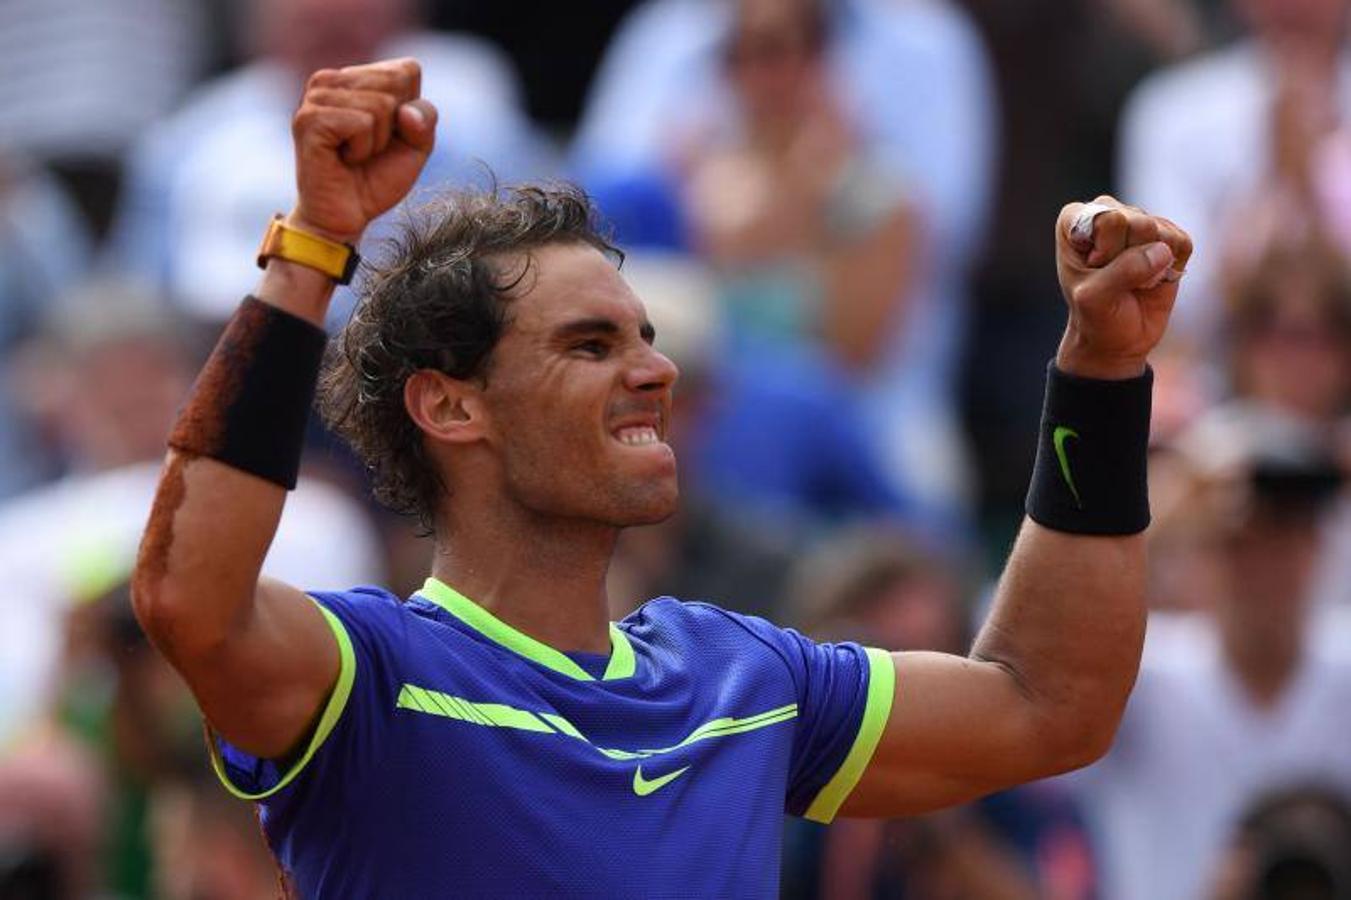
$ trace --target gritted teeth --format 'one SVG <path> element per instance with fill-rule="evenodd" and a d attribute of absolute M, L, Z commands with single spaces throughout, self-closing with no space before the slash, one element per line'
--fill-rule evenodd
<path fill-rule="evenodd" d="M 650 426 L 629 426 L 617 430 L 614 435 L 620 442 L 628 446 L 639 446 L 658 443 L 660 439 L 656 429 Z"/>

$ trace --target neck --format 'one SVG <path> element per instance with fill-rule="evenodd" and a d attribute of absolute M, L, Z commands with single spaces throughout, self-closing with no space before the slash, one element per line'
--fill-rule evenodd
<path fill-rule="evenodd" d="M 613 527 L 592 522 L 542 517 L 515 509 L 499 509 L 485 516 L 480 508 L 473 516 L 447 514 L 439 531 L 431 575 L 448 584 L 512 627 L 561 651 L 608 653 L 610 649 L 608 602 L 605 586 L 606 575 L 618 532 Z"/>
<path fill-rule="evenodd" d="M 1300 638 L 1294 629 L 1264 629 L 1261 635 L 1230 623 L 1222 632 L 1223 649 L 1230 669 L 1237 677 L 1250 699 L 1258 708 L 1272 708 L 1278 703 L 1295 673 L 1300 655 Z"/>

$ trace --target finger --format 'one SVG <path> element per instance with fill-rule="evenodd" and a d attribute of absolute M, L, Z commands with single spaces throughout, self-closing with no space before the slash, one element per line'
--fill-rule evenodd
<path fill-rule="evenodd" d="M 322 107 L 358 109 L 370 113 L 373 121 L 373 130 L 370 155 L 377 155 L 385 150 L 394 131 L 394 119 L 399 103 L 387 92 L 353 89 L 317 88 L 307 92 L 306 101 Z"/>
<path fill-rule="evenodd" d="M 1071 246 L 1082 254 L 1087 254 L 1092 248 L 1094 232 L 1097 216 L 1119 207 L 1120 203 L 1103 194 L 1090 203 L 1070 203 L 1062 208 L 1058 221 L 1058 227 Z"/>
<path fill-rule="evenodd" d="M 1093 246 L 1085 261 L 1090 268 L 1098 268 L 1108 264 L 1128 248 L 1152 243 L 1160 239 L 1159 224 L 1155 218 L 1134 207 L 1123 206 L 1099 215 L 1096 221 L 1093 236 Z"/>
<path fill-rule="evenodd" d="M 421 70 L 419 63 L 410 57 L 338 69 L 322 69 L 312 75 L 307 87 L 371 90 L 390 94 L 398 103 L 408 102 L 420 96 Z"/>
<path fill-rule="evenodd" d="M 306 104 L 294 116 L 293 125 L 298 151 L 303 155 L 320 148 L 330 151 L 337 150 L 345 163 L 360 163 L 370 158 L 373 143 L 374 125 L 373 117 L 368 111 L 352 108 L 328 107 Z"/>
<path fill-rule="evenodd" d="M 1173 253 L 1174 260 L 1170 268 L 1170 274 L 1166 275 L 1166 280 L 1173 281 L 1179 280 L 1185 271 L 1193 251 L 1193 243 L 1189 234 L 1170 220 L 1163 217 L 1157 217 L 1159 224 L 1159 238 L 1168 244 Z"/>
<path fill-rule="evenodd" d="M 397 132 L 400 139 L 411 147 L 424 155 L 430 153 L 434 145 L 438 115 L 435 105 L 423 98 L 402 105 L 397 112 Z"/>
<path fill-rule="evenodd" d="M 306 102 L 293 117 L 292 129 L 298 153 L 305 155 L 320 149 L 329 152 L 341 148 L 346 152 L 359 152 L 364 142 L 370 142 L 373 125 L 370 113 L 359 109 L 336 107 L 324 107 Z"/>
<path fill-rule="evenodd" d="M 1159 285 L 1174 260 L 1173 254 L 1168 244 L 1161 240 L 1144 245 L 1128 248 L 1105 266 L 1088 277 L 1076 292 L 1076 301 L 1082 305 L 1091 305 L 1098 302 L 1109 301 L 1125 292 L 1144 291 L 1151 290 Z"/>

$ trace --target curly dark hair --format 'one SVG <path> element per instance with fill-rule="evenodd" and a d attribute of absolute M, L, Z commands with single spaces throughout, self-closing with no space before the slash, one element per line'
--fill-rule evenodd
<path fill-rule="evenodd" d="M 622 255 L 602 230 L 592 200 L 578 187 L 560 184 L 448 192 L 412 212 L 390 245 L 387 258 L 364 269 L 358 304 L 341 335 L 332 345 L 320 377 L 317 405 L 325 423 L 348 443 L 370 471 L 375 498 L 396 513 L 415 517 L 427 534 L 434 531 L 438 500 L 447 488 L 426 453 L 422 433 L 406 411 L 403 398 L 404 381 L 417 370 L 434 369 L 457 379 L 486 379 L 494 349 L 509 322 L 509 293 L 523 281 L 531 267 L 531 250 L 559 242 L 590 245 L 622 262 Z"/>

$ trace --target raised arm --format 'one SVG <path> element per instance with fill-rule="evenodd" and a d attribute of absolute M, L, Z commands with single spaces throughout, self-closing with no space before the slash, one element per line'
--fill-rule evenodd
<path fill-rule="evenodd" d="M 146 633 L 187 681 L 212 728 L 239 747 L 260 757 L 283 757 L 305 736 L 330 692 L 339 671 L 339 649 L 321 611 L 296 588 L 259 577 L 294 472 L 323 340 L 322 325 L 335 282 L 317 269 L 273 257 L 268 261 L 253 303 L 241 307 L 202 372 L 170 437 L 171 446 L 142 542 L 133 581 L 134 610 Z M 411 59 L 319 72 L 311 77 L 293 123 L 299 202 L 287 218 L 288 225 L 338 243 L 355 244 L 369 222 L 403 198 L 417 177 L 432 147 L 437 111 L 420 96 L 420 69 Z M 259 401 L 292 400 L 270 409 L 266 434 L 259 414 Z"/>
<path fill-rule="evenodd" d="M 1097 215 L 1090 238 L 1074 237 L 1072 225 L 1083 217 L 1084 204 L 1070 204 L 1063 209 L 1056 226 L 1057 266 L 1070 315 L 1058 353 L 1029 512 L 1001 579 L 991 613 L 968 657 L 906 652 L 893 654 L 895 685 L 890 716 L 860 782 L 840 810 L 842 815 L 899 815 L 937 808 L 1088 764 L 1108 750 L 1136 676 L 1145 630 L 1145 576 L 1143 455 L 1148 428 L 1146 358 L 1163 333 L 1191 247 L 1190 238 L 1172 223 L 1102 197 L 1109 211 Z M 1079 414 L 1095 428 L 1072 420 Z"/>

